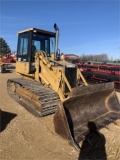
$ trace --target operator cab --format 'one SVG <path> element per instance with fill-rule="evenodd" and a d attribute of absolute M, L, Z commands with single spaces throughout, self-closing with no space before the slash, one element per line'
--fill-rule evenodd
<path fill-rule="evenodd" d="M 55 52 L 55 43 L 56 33 L 47 31 L 34 28 L 29 28 L 29 29 L 19 32 L 18 33 L 18 41 L 17 52 L 17 56 L 16 71 L 20 73 L 33 73 L 35 71 L 34 60 L 35 53 L 40 50 L 42 50 L 46 52 L 47 56 L 51 57 L 49 56 Z"/>

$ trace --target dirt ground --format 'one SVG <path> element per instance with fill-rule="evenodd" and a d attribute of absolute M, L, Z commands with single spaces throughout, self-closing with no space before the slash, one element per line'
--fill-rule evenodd
<path fill-rule="evenodd" d="M 82 159 L 79 152 L 69 145 L 68 142 L 63 139 L 56 134 L 54 130 L 53 119 L 53 115 L 48 116 L 43 118 L 37 118 L 32 115 L 16 102 L 10 98 L 8 94 L 7 93 L 6 83 L 8 78 L 19 77 L 15 72 L 14 70 L 11 71 L 13 72 L 9 73 L 0 74 L 0 107 L 6 118 L 1 121 L 4 122 L 4 126 L 0 125 L 2 126 L 0 136 L 0 159 L 3 160 L 78 160 Z M 110 124 L 108 129 L 104 128 L 99 131 L 104 135 L 105 139 L 105 150 L 107 158 L 105 159 L 110 160 L 120 160 L 120 120 L 117 120 L 116 124 Z M 118 93 L 119 99 L 120 97 L 120 93 Z"/>

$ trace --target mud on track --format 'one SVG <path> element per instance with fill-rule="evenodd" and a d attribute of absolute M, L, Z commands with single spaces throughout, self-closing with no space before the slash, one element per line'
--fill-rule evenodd
<path fill-rule="evenodd" d="M 89 156 L 89 149 L 95 153 L 94 147 L 90 146 L 88 146 L 87 155 L 84 154 L 86 153 L 80 153 L 73 148 L 74 147 L 69 146 L 68 142 L 63 139 L 56 134 L 54 130 L 53 119 L 53 115 L 48 116 L 43 118 L 37 118 L 32 115 L 29 113 L 21 106 L 11 99 L 7 93 L 7 87 L 6 83 L 8 78 L 16 78 L 20 76 L 16 74 L 14 70 L 11 71 L 13 72 L 9 73 L 0 74 L 0 107 L 2 111 L 1 127 L 0 140 L 0 159 L 3 160 L 77 160 L 82 159 L 87 156 Z M 105 128 L 100 131 L 101 134 L 104 135 L 105 141 L 104 147 L 105 153 L 107 157 L 107 160 L 119 160 L 120 158 L 120 120 L 117 120 L 116 124 L 113 124 L 113 123 L 109 125 L 109 129 L 105 129 Z M 120 93 L 118 93 L 119 99 L 120 97 Z M 82 147 L 82 142 L 81 145 Z"/>

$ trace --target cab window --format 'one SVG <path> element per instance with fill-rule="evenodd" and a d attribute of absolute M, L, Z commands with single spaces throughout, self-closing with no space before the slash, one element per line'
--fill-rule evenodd
<path fill-rule="evenodd" d="M 34 45 L 36 49 L 36 51 L 41 50 L 45 51 L 48 57 L 49 55 L 50 57 L 51 53 L 54 53 L 55 45 L 55 37 L 54 37 L 47 35 L 43 35 L 40 33 L 33 33 L 32 40 L 32 45 Z"/>
<path fill-rule="evenodd" d="M 24 33 L 19 35 L 18 44 L 18 49 L 17 54 L 20 55 L 27 55 L 28 53 L 28 33 Z"/>

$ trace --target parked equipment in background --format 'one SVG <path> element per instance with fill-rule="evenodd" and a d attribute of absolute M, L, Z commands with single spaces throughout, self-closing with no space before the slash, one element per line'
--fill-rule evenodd
<path fill-rule="evenodd" d="M 6 64 L 3 63 L 3 59 L 1 55 L 0 56 L 0 73 L 2 73 L 6 72 L 6 68 L 7 68 Z"/>
<path fill-rule="evenodd" d="M 82 64 L 84 65 L 79 65 L 79 67 L 82 71 L 82 73 L 86 79 L 90 84 L 100 83 L 109 82 L 114 82 L 115 88 L 118 91 L 120 91 L 120 66 L 118 65 L 112 65 L 112 64 L 110 65 L 106 64 L 106 65 L 90 64 Z"/>
<path fill-rule="evenodd" d="M 16 63 L 16 54 L 14 53 L 8 53 L 4 54 L 3 58 L 3 62 L 6 63 Z"/>
<path fill-rule="evenodd" d="M 34 115 L 40 117 L 48 115 L 54 113 L 54 121 L 55 131 L 64 138 L 68 139 L 70 143 L 77 149 L 79 149 L 79 142 L 84 139 L 89 131 L 87 127 L 88 122 L 93 121 L 99 129 L 107 125 L 120 117 L 120 104 L 117 97 L 114 87 L 113 83 L 109 83 L 94 85 L 89 86 L 82 74 L 80 70 L 77 66 L 71 63 L 61 60 L 60 55 L 60 51 L 58 48 L 58 43 L 59 29 L 55 23 L 54 27 L 56 32 L 52 32 L 34 28 L 30 28 L 26 30 L 18 32 L 18 44 L 17 51 L 16 72 L 20 74 L 23 78 L 8 79 L 7 86 L 9 95 L 29 111 Z"/>

